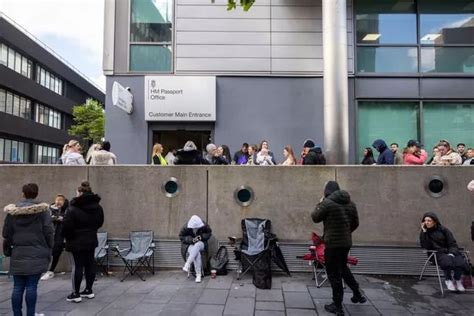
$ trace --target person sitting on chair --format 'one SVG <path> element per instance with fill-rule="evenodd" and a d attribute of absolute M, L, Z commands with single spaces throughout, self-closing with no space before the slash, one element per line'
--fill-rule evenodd
<path fill-rule="evenodd" d="M 182 243 L 181 250 L 184 259 L 188 255 L 187 259 L 183 268 L 183 271 L 189 273 L 191 269 L 191 264 L 194 264 L 194 268 L 196 275 L 195 282 L 201 283 L 202 271 L 201 251 L 207 251 L 207 243 L 213 233 L 210 226 L 203 222 L 199 216 L 193 215 L 187 223 L 183 227 L 180 232 L 179 236 Z"/>
<path fill-rule="evenodd" d="M 462 273 L 465 267 L 465 261 L 462 254 L 452 233 L 449 229 L 443 226 L 440 222 L 436 214 L 432 212 L 426 212 L 423 216 L 421 223 L 420 240 L 421 247 L 430 250 L 437 251 L 436 258 L 438 264 L 445 274 L 445 283 L 449 291 L 456 291 L 456 289 L 461 292 L 465 291 L 461 279 Z M 453 270 L 455 285 L 453 282 L 453 278 L 452 274 Z"/>

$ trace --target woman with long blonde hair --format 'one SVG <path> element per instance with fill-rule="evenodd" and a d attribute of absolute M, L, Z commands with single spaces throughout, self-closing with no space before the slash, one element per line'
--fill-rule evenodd
<path fill-rule="evenodd" d="M 154 147 L 153 145 L 152 156 L 152 163 L 153 165 L 157 165 L 166 166 L 167 164 L 166 160 L 163 158 L 162 154 L 163 150 L 163 146 L 161 144 L 157 143 L 155 143 Z"/>

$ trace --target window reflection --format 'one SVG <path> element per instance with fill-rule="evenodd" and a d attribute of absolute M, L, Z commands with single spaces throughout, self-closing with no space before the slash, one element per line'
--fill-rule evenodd
<path fill-rule="evenodd" d="M 446 73 L 474 73 L 474 47 L 421 47 L 421 72 Z"/>

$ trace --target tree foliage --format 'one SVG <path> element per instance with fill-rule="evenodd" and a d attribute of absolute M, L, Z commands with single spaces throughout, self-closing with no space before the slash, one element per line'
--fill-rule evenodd
<path fill-rule="evenodd" d="M 255 0 L 239 0 L 240 4 L 242 7 L 244 11 L 248 11 L 255 2 Z M 229 11 L 237 8 L 237 0 L 228 0 L 227 10 L 229 10 Z M 216 2 L 214 1 L 216 0 L 212 0 L 212 3 Z"/>
<path fill-rule="evenodd" d="M 96 100 L 88 99 L 85 104 L 78 105 L 73 107 L 73 119 L 74 123 L 68 131 L 70 135 L 74 136 L 78 136 L 87 141 L 91 141 L 98 144 L 104 136 L 105 122 L 104 108 L 102 104 Z"/>

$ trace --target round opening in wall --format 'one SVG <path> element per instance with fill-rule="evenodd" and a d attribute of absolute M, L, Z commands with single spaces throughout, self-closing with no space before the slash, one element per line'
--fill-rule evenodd
<path fill-rule="evenodd" d="M 426 188 L 428 193 L 432 196 L 435 197 L 439 197 L 443 196 L 446 191 L 447 186 L 443 178 L 439 176 L 431 176 L 427 182 Z"/>
<path fill-rule="evenodd" d="M 253 201 L 254 197 L 254 193 L 252 189 L 248 186 L 241 186 L 235 190 L 234 193 L 234 198 L 238 204 L 244 207 L 249 206 Z"/>
<path fill-rule="evenodd" d="M 179 185 L 176 178 L 172 177 L 167 180 L 163 182 L 162 187 L 162 191 L 167 197 L 171 198 L 175 196 L 179 193 Z"/>

